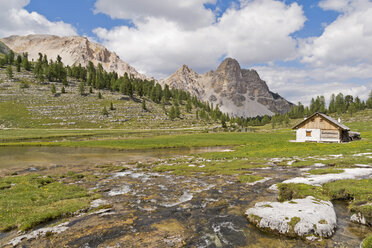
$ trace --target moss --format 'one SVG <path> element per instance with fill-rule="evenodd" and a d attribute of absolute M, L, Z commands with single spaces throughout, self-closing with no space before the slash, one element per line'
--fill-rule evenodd
<path fill-rule="evenodd" d="M 362 248 L 372 248 L 372 234 L 371 234 L 363 241 Z"/>
<path fill-rule="evenodd" d="M 359 180 L 342 180 L 325 184 L 323 186 L 325 194 L 326 192 L 332 199 L 336 200 L 346 200 L 351 201 L 349 208 L 351 211 L 356 213 L 359 212 L 367 218 L 372 218 L 372 179 L 363 179 Z"/>
<path fill-rule="evenodd" d="M 321 220 L 317 223 L 322 224 L 328 224 L 328 222 L 324 219 Z"/>
<path fill-rule="evenodd" d="M 248 217 L 248 219 L 252 222 L 256 224 L 259 224 L 262 219 L 262 217 L 252 214 L 251 213 Z"/>
<path fill-rule="evenodd" d="M 337 174 L 342 173 L 345 171 L 341 169 L 329 168 L 325 168 L 323 169 L 315 169 L 308 171 L 308 173 L 314 175 L 331 174 Z"/>
<path fill-rule="evenodd" d="M 289 226 L 289 234 L 291 235 L 295 235 L 295 233 L 294 229 L 297 224 L 298 223 L 302 220 L 301 219 L 300 217 L 292 217 L 290 221 L 287 223 Z"/>
<path fill-rule="evenodd" d="M 265 207 L 271 208 L 273 207 L 269 204 L 266 204 L 262 206 Z"/>
<path fill-rule="evenodd" d="M 277 185 L 279 191 L 278 198 L 279 201 L 289 201 L 293 199 L 300 199 L 304 198 L 308 196 L 313 196 L 318 199 L 327 200 L 329 200 L 329 197 L 323 194 L 323 192 L 322 187 L 315 186 L 304 184 L 293 184 L 295 183 L 285 184 L 281 183 Z"/>
<path fill-rule="evenodd" d="M 239 182 L 244 183 L 251 183 L 264 179 L 264 177 L 255 175 L 240 175 L 239 178 Z"/>

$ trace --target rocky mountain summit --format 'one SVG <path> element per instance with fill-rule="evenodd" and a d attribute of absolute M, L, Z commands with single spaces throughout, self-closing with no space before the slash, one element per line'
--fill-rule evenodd
<path fill-rule="evenodd" d="M 187 91 L 204 101 L 208 101 L 220 107 L 221 111 L 237 116 L 251 117 L 267 115 L 273 115 L 276 113 L 284 113 L 288 112 L 293 104 L 281 97 L 281 96 L 270 91 L 265 81 L 261 80 L 257 72 L 253 70 L 242 69 L 236 59 L 226 58 L 219 66 L 216 71 L 211 71 L 204 74 L 199 74 L 189 68 L 185 65 L 178 69 L 174 74 L 160 82 L 163 85 L 167 84 L 171 87 Z"/>
<path fill-rule="evenodd" d="M 146 76 L 136 71 L 136 69 L 120 59 L 115 53 L 110 51 L 103 46 L 99 44 L 91 42 L 85 37 L 73 36 L 61 37 L 53 35 L 29 35 L 25 36 L 11 36 L 0 40 L 1 41 L 15 52 L 20 53 L 27 52 L 29 55 L 29 59 L 37 60 L 40 52 L 47 55 L 49 59 L 55 60 L 58 54 L 62 57 L 62 61 L 66 65 L 80 64 L 85 67 L 91 60 L 95 66 L 101 63 L 104 69 L 108 71 L 115 71 L 120 75 L 127 73 L 135 78 L 146 79 L 151 79 Z"/>

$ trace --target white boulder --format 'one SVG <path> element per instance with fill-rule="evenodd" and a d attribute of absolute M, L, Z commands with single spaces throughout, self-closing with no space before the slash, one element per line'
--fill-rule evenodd
<path fill-rule="evenodd" d="M 249 209 L 245 213 L 250 222 L 251 222 L 261 229 L 268 230 L 268 229 L 288 236 L 310 237 L 315 235 L 317 237 L 330 237 L 334 232 L 337 226 L 337 219 L 332 202 L 319 200 L 309 195 L 307 198 L 301 199 L 296 199 L 284 202 L 264 202 L 256 203 L 254 207 Z"/>

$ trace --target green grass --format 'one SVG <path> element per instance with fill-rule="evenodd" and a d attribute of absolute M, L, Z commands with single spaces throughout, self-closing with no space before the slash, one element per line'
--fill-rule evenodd
<path fill-rule="evenodd" d="M 297 184 L 291 183 L 287 184 L 281 183 L 277 185 L 279 191 L 278 196 L 278 200 L 281 201 L 289 201 L 293 199 L 300 199 L 304 198 L 308 196 L 313 196 L 318 199 L 325 200 L 329 200 L 330 198 L 326 195 L 324 193 L 322 187 L 314 186 L 306 184 Z"/>
<path fill-rule="evenodd" d="M 363 241 L 362 248 L 372 248 L 372 234 L 371 234 Z"/>
<path fill-rule="evenodd" d="M 57 181 L 53 178 L 49 177 L 43 177 L 39 175 L 31 174 L 32 175 L 4 177 L 0 179 L 0 185 L 8 186 L 0 189 L 0 231 L 5 231 L 17 228 L 21 230 L 27 230 L 32 228 L 37 225 L 53 219 L 71 215 L 78 210 L 87 208 L 92 198 L 84 188 L 72 185 L 66 185 Z"/>
<path fill-rule="evenodd" d="M 190 175 L 198 173 L 203 173 L 206 175 L 226 175 L 245 174 L 250 172 L 250 169 L 254 168 L 267 167 L 262 163 L 258 163 L 246 160 L 234 160 L 230 161 L 215 161 L 199 163 L 198 166 L 191 161 L 187 162 L 182 162 L 178 164 L 172 165 L 160 165 L 151 169 L 157 172 L 161 172 L 170 171 L 175 174 L 180 175 Z M 189 166 L 194 165 L 196 166 Z"/>
<path fill-rule="evenodd" d="M 332 174 L 338 174 L 343 172 L 345 171 L 341 169 L 329 168 L 325 168 L 321 169 L 314 169 L 306 172 L 313 175 Z"/>
<path fill-rule="evenodd" d="M 240 175 L 239 178 L 239 182 L 244 183 L 251 183 L 264 179 L 264 177 L 256 175 Z"/>
<path fill-rule="evenodd" d="M 24 126 L 27 127 L 31 121 L 31 116 L 29 112 L 26 107 L 26 105 L 21 103 L 15 102 L 0 102 L 0 125 L 7 125 L 11 122 L 16 127 L 20 126 Z"/>
<path fill-rule="evenodd" d="M 353 212 L 360 212 L 367 218 L 372 218 L 372 177 L 371 179 L 353 180 L 342 180 L 325 184 L 323 187 L 325 193 L 331 197 L 331 199 L 346 200 L 351 200 L 351 204 L 349 205 L 349 209 Z"/>
<path fill-rule="evenodd" d="M 359 180 L 341 180 L 324 184 L 322 187 L 318 186 L 314 186 L 305 184 L 296 184 L 292 183 L 288 184 L 278 184 L 279 193 L 277 198 L 281 201 L 286 201 L 294 199 L 303 198 L 309 196 L 313 196 L 318 199 L 325 200 L 345 200 L 350 202 L 349 207 L 352 213 L 356 213 L 360 212 L 367 218 L 372 218 L 372 179 L 363 179 Z"/>

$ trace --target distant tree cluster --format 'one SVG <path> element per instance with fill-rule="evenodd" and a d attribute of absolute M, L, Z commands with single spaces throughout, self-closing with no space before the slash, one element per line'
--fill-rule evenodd
<path fill-rule="evenodd" d="M 32 69 L 32 66 L 28 59 L 28 53 L 24 53 L 21 55 L 16 55 L 12 50 L 2 58 L 0 58 L 0 68 L 6 66 L 7 70 L 7 75 L 9 79 L 12 79 L 14 74 L 13 75 L 13 70 L 12 66 L 15 66 L 17 72 L 20 72 L 23 66 L 24 70 L 29 71 Z"/>
<path fill-rule="evenodd" d="M 367 101 L 361 101 L 358 96 L 354 97 L 350 95 L 345 96 L 341 93 L 336 95 L 332 94 L 327 108 L 326 102 L 324 96 L 317 96 L 316 99 L 312 98 L 311 102 L 309 107 L 304 107 L 299 101 L 298 105 L 292 107 L 292 108 L 288 114 L 290 118 L 294 119 L 297 118 L 302 118 L 310 115 L 316 112 L 319 112 L 327 114 L 331 114 L 336 113 L 339 115 L 346 113 L 348 113 L 352 116 L 356 112 L 363 110 L 366 108 L 372 108 L 372 90 Z"/>
<path fill-rule="evenodd" d="M 50 82 L 64 82 L 64 84 L 66 84 L 67 76 L 67 71 L 62 62 L 62 58 L 58 55 L 55 62 L 52 59 L 48 61 L 48 59 L 46 55 L 41 55 L 43 54 L 39 53 L 39 57 L 34 67 L 33 72 L 35 76 L 40 82 L 44 82 L 46 80 Z"/>

